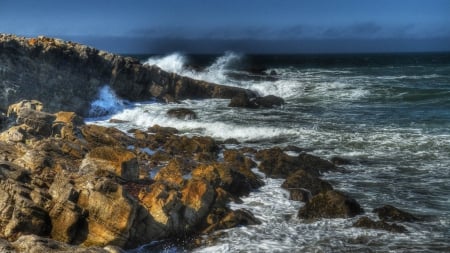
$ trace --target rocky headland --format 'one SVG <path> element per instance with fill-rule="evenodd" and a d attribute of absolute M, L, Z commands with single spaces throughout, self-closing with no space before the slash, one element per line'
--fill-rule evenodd
<path fill-rule="evenodd" d="M 306 202 L 298 211 L 298 218 L 307 221 L 328 218 L 346 218 L 363 214 L 363 210 L 357 201 L 341 191 L 334 190 L 331 184 L 320 178 L 323 172 L 341 172 L 342 159 L 336 158 L 331 162 L 307 153 L 296 147 L 288 149 L 300 151 L 298 155 L 289 155 L 279 147 L 261 150 L 247 148 L 229 149 L 223 143 L 206 136 L 187 137 L 178 133 L 177 129 L 155 126 L 142 130 L 133 129 L 126 133 L 114 128 L 85 124 L 82 117 L 88 114 L 90 104 L 96 97 L 100 87 L 108 83 L 120 97 L 133 101 L 148 100 L 154 98 L 170 101 L 188 98 L 234 98 L 234 105 L 258 109 L 284 104 L 282 100 L 274 97 L 258 98 L 257 94 L 248 90 L 203 82 L 165 72 L 154 66 L 144 66 L 136 60 L 111 54 L 78 44 L 44 37 L 28 39 L 9 35 L 0 35 L 0 77 L 2 94 L 0 98 L 2 109 L 0 141 L 0 252 L 121 252 L 156 240 L 168 240 L 177 242 L 200 243 L 197 236 L 232 227 L 262 224 L 250 211 L 243 209 L 233 210 L 229 208 L 229 202 L 241 202 L 240 198 L 256 190 L 265 183 L 253 170 L 257 168 L 268 177 L 286 179 L 280 187 L 289 191 L 291 200 Z M 381 217 L 379 222 L 363 216 L 354 226 L 398 232 L 406 232 L 406 228 L 391 222 L 414 221 L 419 218 L 391 206 L 386 206 L 373 210 Z M 167 112 L 169 116 L 188 120 L 197 117 L 193 112 L 181 108 Z"/>

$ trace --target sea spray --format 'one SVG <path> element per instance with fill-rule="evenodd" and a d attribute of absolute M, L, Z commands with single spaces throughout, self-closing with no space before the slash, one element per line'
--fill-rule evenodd
<path fill-rule="evenodd" d="M 117 97 L 114 91 L 107 85 L 101 87 L 98 94 L 98 99 L 92 102 L 89 112 L 89 117 L 100 117 L 116 113 L 124 109 L 127 102 Z"/>

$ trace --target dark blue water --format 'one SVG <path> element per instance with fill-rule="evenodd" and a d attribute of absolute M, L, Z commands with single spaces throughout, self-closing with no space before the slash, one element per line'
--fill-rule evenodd
<path fill-rule="evenodd" d="M 139 104 L 112 117 L 131 121 L 127 125 L 117 125 L 123 129 L 138 127 L 145 128 L 154 124 L 179 128 L 187 135 L 208 135 L 220 139 L 235 138 L 243 142 L 242 146 L 263 147 L 294 145 L 310 149 L 314 154 L 327 158 L 337 155 L 352 160 L 354 164 L 347 166 L 349 174 L 335 173 L 326 174 L 324 178 L 331 181 L 334 187 L 348 193 L 358 200 L 372 219 L 377 218 L 369 211 L 386 203 L 427 218 L 423 221 L 415 223 L 401 223 L 410 231 L 405 234 L 393 234 L 385 231 L 358 229 L 350 227 L 356 219 L 333 219 L 307 223 L 294 216 L 302 204 L 287 200 L 287 194 L 279 186 L 283 181 L 266 179 L 266 186 L 244 199 L 244 204 L 237 206 L 249 209 L 263 221 L 262 225 L 228 230 L 212 245 L 196 249 L 200 252 L 386 252 L 450 252 L 450 54 L 347 55 L 288 55 L 248 56 L 230 53 L 219 56 L 188 56 L 177 54 L 162 56 L 143 57 L 148 64 L 156 64 L 165 70 L 207 81 L 252 89 L 263 95 L 273 94 L 284 98 L 287 102 L 284 107 L 266 110 L 254 110 L 227 108 L 228 100 L 183 101 L 182 107 L 192 108 L 200 118 L 191 122 L 167 118 L 165 112 L 168 108 L 181 106 L 161 104 Z"/>

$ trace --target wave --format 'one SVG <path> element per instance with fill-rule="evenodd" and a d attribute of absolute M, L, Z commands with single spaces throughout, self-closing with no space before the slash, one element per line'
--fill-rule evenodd
<path fill-rule="evenodd" d="M 114 91 L 107 85 L 101 87 L 98 94 L 98 99 L 92 102 L 89 112 L 89 117 L 100 117 L 113 114 L 123 110 L 128 102 L 125 100 L 118 98 Z"/>

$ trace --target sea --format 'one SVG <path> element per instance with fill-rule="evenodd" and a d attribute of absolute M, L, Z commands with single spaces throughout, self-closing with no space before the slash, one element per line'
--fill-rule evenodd
<path fill-rule="evenodd" d="M 229 99 L 184 100 L 177 104 L 167 104 L 154 101 L 132 103 L 118 99 L 107 85 L 101 90 L 99 98 L 91 106 L 109 111 L 109 117 L 88 119 L 90 123 L 116 127 L 124 131 L 133 128 L 145 129 L 156 124 L 179 129 L 184 136 L 205 135 L 221 140 L 232 138 L 239 140 L 240 144 L 228 145 L 227 148 L 251 147 L 261 149 L 277 146 L 283 147 L 293 145 L 303 148 L 312 154 L 328 159 L 336 156 L 349 159 L 352 163 L 345 166 L 346 172 L 331 172 L 323 175 L 335 188 L 348 194 L 357 200 L 365 210 L 365 215 L 377 221 L 372 209 L 388 204 L 422 217 L 423 221 L 398 223 L 407 228 L 408 233 L 392 233 L 385 231 L 351 227 L 359 217 L 342 219 L 322 219 L 312 222 L 297 218 L 297 213 L 303 203 L 289 200 L 289 193 L 279 187 L 284 180 L 267 178 L 255 168 L 265 181 L 265 186 L 244 197 L 242 204 L 230 203 L 231 209 L 246 208 L 262 221 L 262 225 L 244 226 L 216 232 L 204 245 L 194 249 L 187 249 L 175 244 L 156 247 L 154 243 L 129 251 L 134 253 L 159 252 L 393 252 L 450 252 L 450 53 L 354 54 L 252 55 L 227 52 L 221 55 L 191 55 L 179 53 L 164 55 L 136 55 L 145 64 L 154 64 L 167 71 L 205 81 L 250 89 L 262 96 L 275 95 L 283 98 L 286 102 L 285 106 L 268 109 L 228 108 Z M 199 119 L 183 120 L 170 118 L 165 114 L 169 108 L 187 107 L 197 113 Z M 128 121 L 120 124 L 109 123 L 110 118 Z"/>

